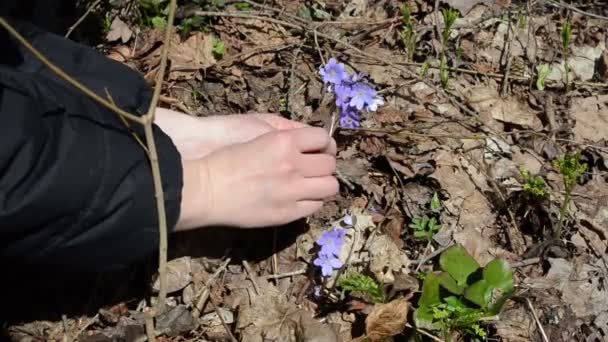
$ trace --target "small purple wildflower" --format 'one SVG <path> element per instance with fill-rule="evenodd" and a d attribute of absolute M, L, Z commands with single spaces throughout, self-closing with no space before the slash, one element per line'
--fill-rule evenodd
<path fill-rule="evenodd" d="M 361 73 L 348 74 L 343 63 L 338 63 L 335 58 L 331 58 L 325 66 L 320 68 L 319 72 L 325 84 L 329 84 L 327 89 L 335 95 L 335 104 L 341 111 L 339 123 L 341 127 L 354 129 L 361 126 L 359 112 L 363 110 L 370 112 L 376 112 L 378 107 L 384 104 L 384 99 L 378 95 L 373 86 L 365 80 L 366 76 Z"/>
<path fill-rule="evenodd" d="M 319 70 L 319 73 L 322 77 L 324 83 L 340 84 L 344 81 L 349 78 L 349 74 L 345 70 L 343 63 L 337 63 L 336 58 L 332 58 L 328 61 L 327 65 Z"/>
<path fill-rule="evenodd" d="M 358 114 L 354 111 L 350 109 L 349 110 L 343 111 L 341 115 L 339 120 L 340 124 L 341 127 L 348 128 L 352 129 L 360 127 L 360 120 Z"/>
<path fill-rule="evenodd" d="M 318 258 L 313 261 L 314 265 L 321 267 L 322 276 L 327 277 L 331 275 L 334 269 L 337 269 L 343 266 L 343 263 L 336 256 L 332 255 L 320 254 Z"/>
<path fill-rule="evenodd" d="M 366 108 L 373 102 L 376 95 L 376 91 L 372 87 L 367 84 L 363 83 L 356 83 L 351 89 L 351 94 L 350 92 L 351 100 L 349 104 L 359 110 Z"/>
<path fill-rule="evenodd" d="M 344 238 L 346 234 L 346 230 L 341 228 L 335 228 L 329 231 L 324 231 L 319 238 L 316 243 L 321 246 L 318 256 L 313 262 L 314 265 L 321 267 L 322 275 L 326 277 L 330 275 L 334 269 L 340 268 L 343 264 L 338 257 L 341 251 L 341 249 L 344 243 Z"/>

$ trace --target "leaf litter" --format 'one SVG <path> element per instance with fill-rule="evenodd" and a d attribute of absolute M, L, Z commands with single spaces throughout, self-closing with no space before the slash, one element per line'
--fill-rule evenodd
<path fill-rule="evenodd" d="M 367 74 L 386 100 L 376 113 L 363 113 L 360 130 L 337 129 L 339 171 L 346 182 L 338 196 L 306 221 L 306 230 L 289 237 L 283 229 L 253 237 L 240 232 L 195 232 L 187 236 L 177 236 L 169 267 L 169 309 L 157 322 L 164 340 L 227 340 L 232 335 L 242 341 L 299 341 L 404 340 L 416 334 L 441 340 L 443 334 L 416 326 L 411 314 L 420 300 L 424 276 L 450 266 L 449 254 L 440 254 L 454 244 L 471 256 L 471 268 L 455 274 L 453 289 L 470 281 L 471 270 L 491 264 L 497 256 L 514 267 L 515 293 L 496 318 L 481 322 L 489 338 L 506 341 L 541 340 L 543 331 L 551 341 L 600 341 L 608 338 L 608 121 L 608 59 L 606 21 L 592 20 L 579 12 L 541 2 L 528 7 L 506 1 L 440 1 L 441 8 L 453 8 L 460 13 L 446 46 L 451 73 L 447 92 L 441 89 L 438 57 L 442 51 L 433 25 L 444 25 L 442 14 L 434 12 L 435 1 L 408 1 L 416 34 L 416 50 L 409 59 L 403 40 L 402 2 L 334 1 L 305 2 L 276 0 L 260 4 L 247 1 L 241 5 L 220 1 L 211 9 L 188 1 L 180 6 L 246 16 L 182 16 L 169 53 L 169 81 L 163 92 L 168 104 L 200 116 L 269 111 L 317 126 L 328 126 L 332 104 L 317 71 L 331 56 L 344 62 L 349 70 Z M 142 292 L 135 299 L 97 308 L 97 315 L 68 316 L 66 321 L 32 321 L 7 328 L 12 339 L 57 339 L 70 335 L 86 341 L 132 340 L 143 335 Z M 159 61 L 162 31 L 127 21 L 123 15 L 112 20 L 105 42 L 110 57 L 136 68 L 153 81 Z M 588 170 L 576 182 L 566 217 L 561 249 L 545 247 L 558 223 L 564 192 L 563 180 L 553 161 L 569 151 L 580 151 Z M 314 264 L 322 231 L 339 226 L 347 231 L 337 259 L 345 266 L 324 280 Z M 367 285 L 377 283 L 385 301 L 377 302 L 364 291 L 339 291 L 343 278 L 360 273 Z M 428 240 L 416 238 L 411 225 L 427 215 L 439 225 Z M 566 62 L 559 32 L 569 14 L 574 22 L 570 59 Z M 534 199 L 524 189 L 527 183 L 522 170 L 543 180 L 547 197 Z M 536 67 L 544 63 L 550 68 L 541 91 Z M 588 4 L 584 11 L 607 15 L 601 5 Z M 564 90 L 565 64 L 569 66 L 570 92 Z M 155 275 L 146 283 L 153 296 L 158 287 Z M 189 17 L 203 19 L 200 25 L 190 27 Z M 301 31 L 272 20 L 305 26 Z M 428 61 L 428 74 L 420 75 Z"/>

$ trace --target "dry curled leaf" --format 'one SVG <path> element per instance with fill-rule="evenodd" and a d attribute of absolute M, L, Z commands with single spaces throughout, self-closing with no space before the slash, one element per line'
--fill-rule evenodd
<path fill-rule="evenodd" d="M 217 63 L 213 53 L 213 35 L 201 32 L 197 32 L 183 42 L 172 45 L 168 55 L 171 62 L 171 66 L 169 78 L 172 80 L 179 79 L 194 79 L 200 69 L 206 69 Z"/>
<path fill-rule="evenodd" d="M 366 336 L 372 341 L 378 341 L 384 338 L 390 337 L 401 333 L 406 327 L 408 316 L 409 303 L 408 298 L 403 297 L 385 304 L 376 304 L 373 310 L 366 319 Z"/>
<path fill-rule="evenodd" d="M 109 32 L 106 36 L 106 40 L 109 42 L 113 42 L 121 39 L 123 44 L 129 41 L 133 34 L 133 33 L 126 23 L 119 18 L 120 17 L 115 17 L 111 24 Z"/>
<path fill-rule="evenodd" d="M 167 273 L 167 289 L 168 293 L 176 292 L 186 287 L 192 280 L 192 261 L 190 257 L 184 257 L 175 259 L 168 262 L 166 271 Z M 154 291 L 158 291 L 160 286 L 160 281 L 158 277 L 153 286 Z"/>

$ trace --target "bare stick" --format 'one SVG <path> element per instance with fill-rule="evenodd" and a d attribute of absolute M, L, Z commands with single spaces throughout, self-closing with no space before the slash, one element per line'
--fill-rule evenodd
<path fill-rule="evenodd" d="M 540 321 L 534 308 L 529 298 L 526 298 L 526 302 L 528 307 L 529 308 L 538 327 L 544 342 L 549 342 L 549 340 Z"/>
<path fill-rule="evenodd" d="M 83 15 L 69 28 L 65 36 L 65 38 L 69 38 L 70 35 L 75 28 L 81 24 L 84 20 L 90 13 L 101 1 L 102 0 L 97 0 L 92 4 L 91 4 Z"/>
<path fill-rule="evenodd" d="M 217 278 L 226 268 L 230 262 L 232 258 L 228 258 L 213 274 L 205 283 L 202 289 L 197 296 L 199 298 L 196 304 L 193 309 L 192 314 L 193 318 L 198 318 L 203 308 L 203 306 L 210 294 L 210 288 L 215 282 Z"/>
<path fill-rule="evenodd" d="M 242 262 L 247 273 L 252 282 L 254 289 L 257 295 L 261 295 L 261 292 L 258 285 L 254 274 L 252 269 L 247 261 L 243 260 Z"/>
<path fill-rule="evenodd" d="M 295 276 L 298 275 L 305 274 L 307 270 L 305 269 L 300 269 L 302 270 L 298 270 L 290 272 L 280 274 L 276 274 L 268 275 L 261 278 L 268 279 L 278 279 L 282 278 Z"/>
<path fill-rule="evenodd" d="M 214 308 L 215 311 L 222 324 L 230 338 L 231 342 L 238 342 L 238 341 L 232 333 L 229 327 L 225 321 L 222 315 L 213 299 L 209 297 L 210 302 Z"/>

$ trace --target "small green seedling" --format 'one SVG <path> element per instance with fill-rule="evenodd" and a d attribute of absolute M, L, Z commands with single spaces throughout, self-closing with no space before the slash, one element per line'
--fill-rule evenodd
<path fill-rule="evenodd" d="M 429 218 L 426 214 L 422 217 L 414 217 L 409 227 L 414 229 L 414 237 L 425 240 L 430 241 L 436 233 L 440 230 L 441 226 L 435 217 Z"/>
<path fill-rule="evenodd" d="M 414 313 L 415 327 L 442 332 L 447 341 L 455 329 L 467 334 L 484 338 L 485 334 L 478 323 L 486 317 L 496 316 L 501 310 L 504 304 L 510 297 L 514 290 L 513 272 L 505 261 L 495 258 L 482 269 L 476 260 L 461 246 L 457 244 L 443 252 L 440 257 L 441 272 L 428 272 L 423 282 L 421 298 L 417 301 L 418 307 Z"/>
<path fill-rule="evenodd" d="M 442 207 L 441 202 L 440 200 L 437 192 L 434 192 L 434 193 L 431 200 L 430 206 L 432 211 L 436 213 L 440 211 Z"/>
<path fill-rule="evenodd" d="M 428 73 L 430 66 L 430 61 L 428 60 L 426 60 L 422 65 L 420 68 L 420 69 L 419 73 L 421 77 L 425 77 L 429 74 Z"/>
<path fill-rule="evenodd" d="M 406 2 L 403 6 L 401 10 L 403 26 L 400 36 L 403 44 L 406 49 L 409 61 L 412 61 L 416 47 L 416 38 L 417 40 L 416 32 L 411 15 L 411 11 L 409 6 Z"/>
<path fill-rule="evenodd" d="M 572 32 L 572 27 L 571 22 L 569 17 L 564 24 L 562 28 L 561 37 L 562 35 L 562 46 L 564 57 L 565 82 L 566 88 L 566 92 L 568 92 L 570 88 L 569 77 L 570 68 L 569 63 L 569 54 Z"/>
<path fill-rule="evenodd" d="M 565 218 L 566 217 L 571 199 L 572 192 L 579 177 L 585 173 L 587 169 L 587 164 L 580 162 L 580 151 L 573 154 L 567 154 L 562 157 L 554 161 L 554 166 L 561 172 L 563 180 L 565 196 L 559 214 L 558 225 L 555 231 L 555 238 L 559 239 L 561 236 Z"/>
<path fill-rule="evenodd" d="M 245 2 L 238 2 L 234 4 L 235 8 L 240 11 L 247 11 L 251 10 L 251 6 L 249 3 Z"/>
<path fill-rule="evenodd" d="M 458 18 L 459 17 L 459 13 L 458 11 L 451 8 L 449 8 L 442 11 L 443 20 L 444 20 L 443 38 L 444 46 L 446 41 L 448 41 L 450 37 L 452 32 L 453 26 Z"/>
<path fill-rule="evenodd" d="M 550 65 L 546 64 L 540 64 L 537 69 L 537 73 L 538 75 L 536 83 L 536 86 L 538 90 L 542 91 L 546 88 L 545 87 L 546 80 L 549 75 L 551 71 Z"/>
<path fill-rule="evenodd" d="M 214 37 L 213 38 L 213 47 L 212 52 L 214 56 L 216 59 L 220 59 L 224 56 L 225 52 L 225 45 L 223 41 L 218 38 Z"/>
<path fill-rule="evenodd" d="M 376 303 L 381 303 L 385 301 L 385 296 L 384 292 L 379 284 L 372 278 L 357 272 L 342 276 L 338 284 L 338 285 L 342 290 L 354 292 L 360 292 L 369 295 L 372 300 Z"/>
<path fill-rule="evenodd" d="M 453 27 L 455 23 L 459 16 L 459 11 L 449 8 L 442 11 L 444 26 L 442 34 L 441 50 L 440 73 L 440 79 L 442 88 L 447 89 L 449 82 L 450 76 L 449 69 L 447 63 L 446 50 L 447 42 L 451 35 Z"/>
<path fill-rule="evenodd" d="M 521 167 L 520 172 L 524 179 L 524 185 L 523 190 L 526 195 L 531 199 L 536 198 L 544 198 L 548 196 L 547 186 L 542 177 L 531 175 L 528 171 Z"/>

